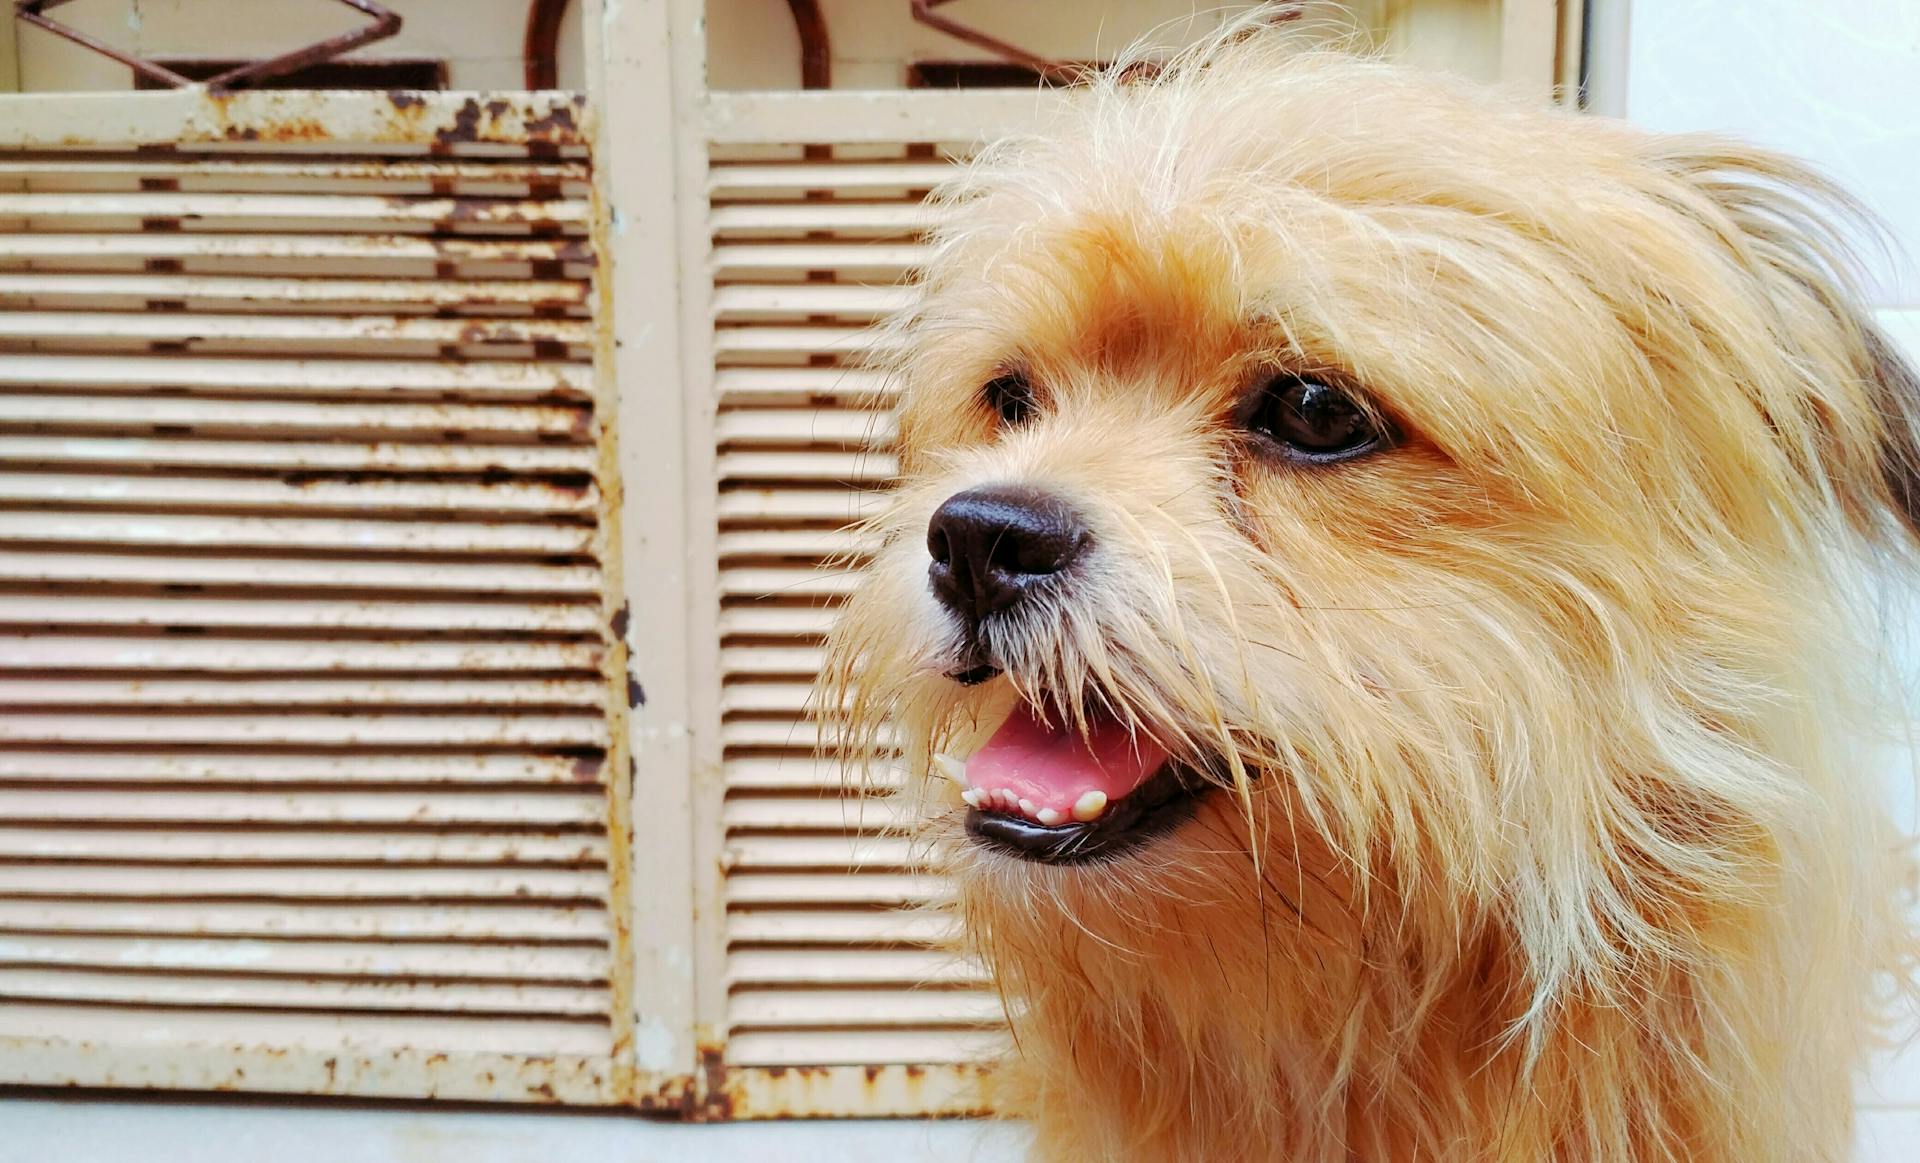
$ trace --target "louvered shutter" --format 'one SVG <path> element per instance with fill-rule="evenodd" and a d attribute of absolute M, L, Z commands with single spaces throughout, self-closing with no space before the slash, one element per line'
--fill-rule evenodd
<path fill-rule="evenodd" d="M 578 97 L 271 93 L 222 99 L 181 94 L 9 100 L 9 148 L 0 153 L 0 860 L 0 1081 L 587 1102 L 618 1099 L 615 930 L 609 912 L 610 656 L 603 574 L 603 426 L 596 412 L 591 178 Z"/>
<path fill-rule="evenodd" d="M 949 890 L 902 829 L 882 788 L 852 788 L 834 762 L 818 756 L 810 696 L 824 634 L 855 577 L 827 560 L 860 547 L 848 525 L 878 502 L 894 477 L 889 382 L 867 366 L 874 323 L 908 302 L 930 215 L 923 198 L 979 140 L 1023 123 L 1051 101 L 1028 94 L 966 94 L 714 94 L 705 166 L 715 489 L 713 541 L 718 603 L 721 868 L 725 951 L 724 1060 L 746 1113 L 865 1114 L 982 1110 L 985 1066 L 1006 1044 L 1002 1004 L 978 967 L 952 951 L 950 918 L 932 908 Z"/>

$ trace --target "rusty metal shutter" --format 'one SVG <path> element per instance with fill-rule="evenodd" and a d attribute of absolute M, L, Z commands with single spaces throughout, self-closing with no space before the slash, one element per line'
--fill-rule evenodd
<path fill-rule="evenodd" d="M 610 441 L 596 412 L 591 177 L 576 97 L 272 93 L 230 100 L 180 94 L 25 100 L 0 161 L 0 704 L 0 1081 L 601 1103 L 618 1097 L 615 927 L 609 913 L 609 698 L 602 465 Z"/>
<path fill-rule="evenodd" d="M 907 301 L 903 281 L 919 258 L 924 193 L 949 175 L 951 162 L 919 145 L 885 143 L 858 150 L 783 147 L 717 152 L 709 171 L 713 252 L 723 702 L 726 784 L 729 1063 L 742 1066 L 953 1065 L 978 1061 L 992 1050 L 1002 1010 L 977 969 L 941 948 L 945 919 L 899 911 L 940 897 L 942 883 L 918 870 L 909 839 L 892 829 L 888 806 L 843 787 L 842 772 L 813 754 L 816 732 L 807 712 L 819 641 L 854 577 L 823 559 L 858 547 L 845 529 L 893 478 L 888 385 L 853 359 L 872 342 L 866 328 Z"/>
<path fill-rule="evenodd" d="M 851 788 L 837 765 L 817 755 L 810 694 L 824 632 L 856 578 L 827 560 L 861 548 L 848 525 L 879 502 L 894 478 L 890 382 L 865 365 L 874 323 L 908 302 L 930 212 L 923 200 L 979 138 L 1032 115 L 1030 94 L 811 95 L 803 99 L 716 94 L 715 135 L 706 159 L 711 331 L 720 756 L 725 968 L 724 1059 L 741 1107 L 813 1114 L 926 1113 L 982 1109 L 986 1066 L 1006 1044 L 1002 1004 L 979 967 L 953 952 L 949 917 L 932 908 L 949 890 L 898 823 L 885 788 Z M 833 115 L 805 116 L 808 101 L 831 103 Z M 926 136 L 901 131 L 933 114 Z"/>

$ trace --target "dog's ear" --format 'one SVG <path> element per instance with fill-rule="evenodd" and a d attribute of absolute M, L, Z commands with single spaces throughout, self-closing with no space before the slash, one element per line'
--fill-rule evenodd
<path fill-rule="evenodd" d="M 1884 426 L 1879 458 L 1880 474 L 1894 507 L 1911 535 L 1920 540 L 1920 376 L 1880 329 L 1869 322 L 1859 326 L 1868 362 L 1869 383 Z"/>
<path fill-rule="evenodd" d="M 1664 193 L 1660 199 L 1704 229 L 1755 285 L 1767 307 L 1765 331 L 1799 381 L 1793 393 L 1771 393 L 1755 385 L 1755 402 L 1779 434 L 1812 433 L 1811 470 L 1823 473 L 1852 520 L 1871 533 L 1886 533 L 1889 512 L 1915 541 L 1920 542 L 1920 376 L 1875 324 L 1858 291 L 1857 239 L 1884 244 L 1884 228 L 1861 204 L 1816 171 L 1787 157 L 1716 138 L 1681 135 L 1657 139 L 1655 164 L 1682 183 L 1683 194 Z"/>

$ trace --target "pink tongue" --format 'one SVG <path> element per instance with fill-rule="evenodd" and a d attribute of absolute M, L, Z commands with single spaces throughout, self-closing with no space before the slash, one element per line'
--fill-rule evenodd
<path fill-rule="evenodd" d="M 974 788 L 1008 790 L 1040 807 L 1052 807 L 1065 812 L 1087 791 L 1102 791 L 1112 802 L 1121 799 L 1154 774 L 1166 762 L 1168 752 L 1143 734 L 1135 735 L 1116 719 L 1101 715 L 1089 724 L 1089 738 L 1084 739 L 1067 724 L 1044 724 L 1022 703 L 993 736 L 972 755 L 967 766 L 967 782 Z"/>

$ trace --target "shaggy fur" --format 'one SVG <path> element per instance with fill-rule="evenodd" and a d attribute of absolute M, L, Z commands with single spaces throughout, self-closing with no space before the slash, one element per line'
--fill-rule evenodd
<path fill-rule="evenodd" d="M 882 544 L 832 640 L 823 690 L 852 755 L 893 732 L 916 774 L 940 751 L 965 757 L 1020 697 L 1074 716 L 1091 699 L 1221 776 L 1194 819 L 1131 856 L 1068 868 L 1022 862 L 969 843 L 952 790 L 923 782 L 926 828 L 957 879 L 965 933 L 1007 997 L 1017 1047 L 1003 1093 L 1037 1124 L 1037 1156 L 1059 1161 L 1839 1161 L 1848 1154 L 1852 1085 L 1894 970 L 1913 946 L 1899 891 L 1908 870 L 1867 760 L 1877 633 L 1862 559 L 1905 560 L 1916 503 L 1915 385 L 1857 311 L 1830 218 L 1849 204 L 1798 164 L 1721 139 L 1655 136 L 1241 28 L 1147 81 L 1097 78 L 1056 128 L 992 148 L 947 192 L 922 302 L 900 325 L 902 489 L 876 527 Z M 1093 525 L 1097 553 L 1076 584 L 985 629 L 1001 678 L 971 689 L 950 682 L 960 632 L 928 593 L 926 524 L 944 497 L 987 482 L 1030 482 L 1073 499 Z M 1351 463 L 1302 467 L 1259 455 L 1236 418 L 1277 370 L 1305 371 L 1359 391 L 1400 433 L 1396 447 Z M 1017 367 L 1037 395 L 1029 422 L 1002 427 L 981 385 Z"/>

